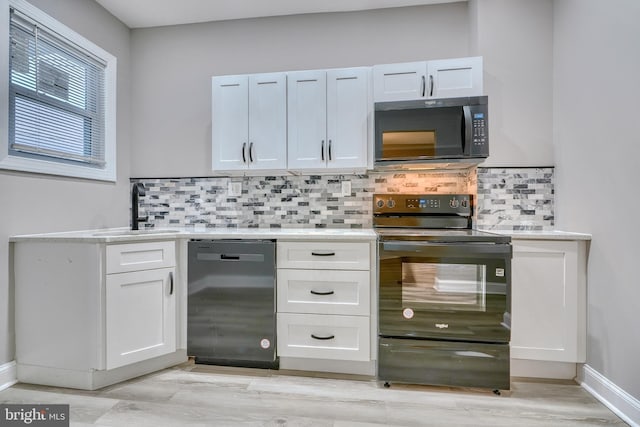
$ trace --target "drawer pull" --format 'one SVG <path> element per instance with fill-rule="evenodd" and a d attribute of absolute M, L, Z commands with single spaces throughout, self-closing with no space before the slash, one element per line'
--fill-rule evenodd
<path fill-rule="evenodd" d="M 310 253 L 314 256 L 335 256 L 335 252 L 312 252 Z"/>
<path fill-rule="evenodd" d="M 325 296 L 334 294 L 334 291 L 320 292 L 312 290 L 310 290 L 310 293 L 314 295 L 316 295 Z"/>
<path fill-rule="evenodd" d="M 311 336 L 313 339 L 320 340 L 330 340 L 335 338 L 335 336 L 334 335 L 324 336 L 317 336 L 313 334 L 311 334 Z"/>

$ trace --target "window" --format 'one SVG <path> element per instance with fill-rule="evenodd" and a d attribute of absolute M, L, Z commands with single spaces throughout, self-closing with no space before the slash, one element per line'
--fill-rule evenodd
<path fill-rule="evenodd" d="M 1 80 L 8 88 L 6 99 L 8 104 L 7 133 L 6 143 L 0 145 L 0 168 L 94 179 L 115 181 L 115 58 L 79 35 L 22 0 L 3 0 L 3 16 L 9 23 L 6 48 L 2 53 L 8 61 L 8 75 Z"/>

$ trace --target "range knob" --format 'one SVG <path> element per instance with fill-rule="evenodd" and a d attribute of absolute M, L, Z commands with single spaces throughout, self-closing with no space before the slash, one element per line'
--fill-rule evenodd
<path fill-rule="evenodd" d="M 450 207 L 453 208 L 458 208 L 460 204 L 460 201 L 457 199 L 451 199 L 449 202 Z"/>
<path fill-rule="evenodd" d="M 376 204 L 378 208 L 382 208 L 386 205 L 385 204 L 384 200 L 380 199 L 378 199 L 376 203 Z"/>
<path fill-rule="evenodd" d="M 387 207 L 389 208 L 393 208 L 397 205 L 396 204 L 395 200 L 391 199 L 390 198 L 387 202 Z"/>

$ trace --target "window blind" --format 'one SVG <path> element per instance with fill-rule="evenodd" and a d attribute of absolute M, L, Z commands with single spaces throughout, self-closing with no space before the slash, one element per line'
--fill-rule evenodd
<path fill-rule="evenodd" d="M 105 160 L 105 64 L 88 53 L 14 9 L 11 9 L 10 28 L 10 139 L 9 149 L 16 153 L 28 156 L 44 157 L 50 160 L 82 163 L 96 167 L 104 167 Z"/>

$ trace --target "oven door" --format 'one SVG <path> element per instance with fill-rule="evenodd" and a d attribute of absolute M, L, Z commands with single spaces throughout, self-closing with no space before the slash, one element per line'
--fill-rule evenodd
<path fill-rule="evenodd" d="M 447 243 L 428 241 L 381 241 L 379 245 L 379 333 L 383 337 L 416 338 L 487 342 L 508 342 L 510 337 L 510 289 L 511 245 L 507 244 L 464 242 Z"/>

